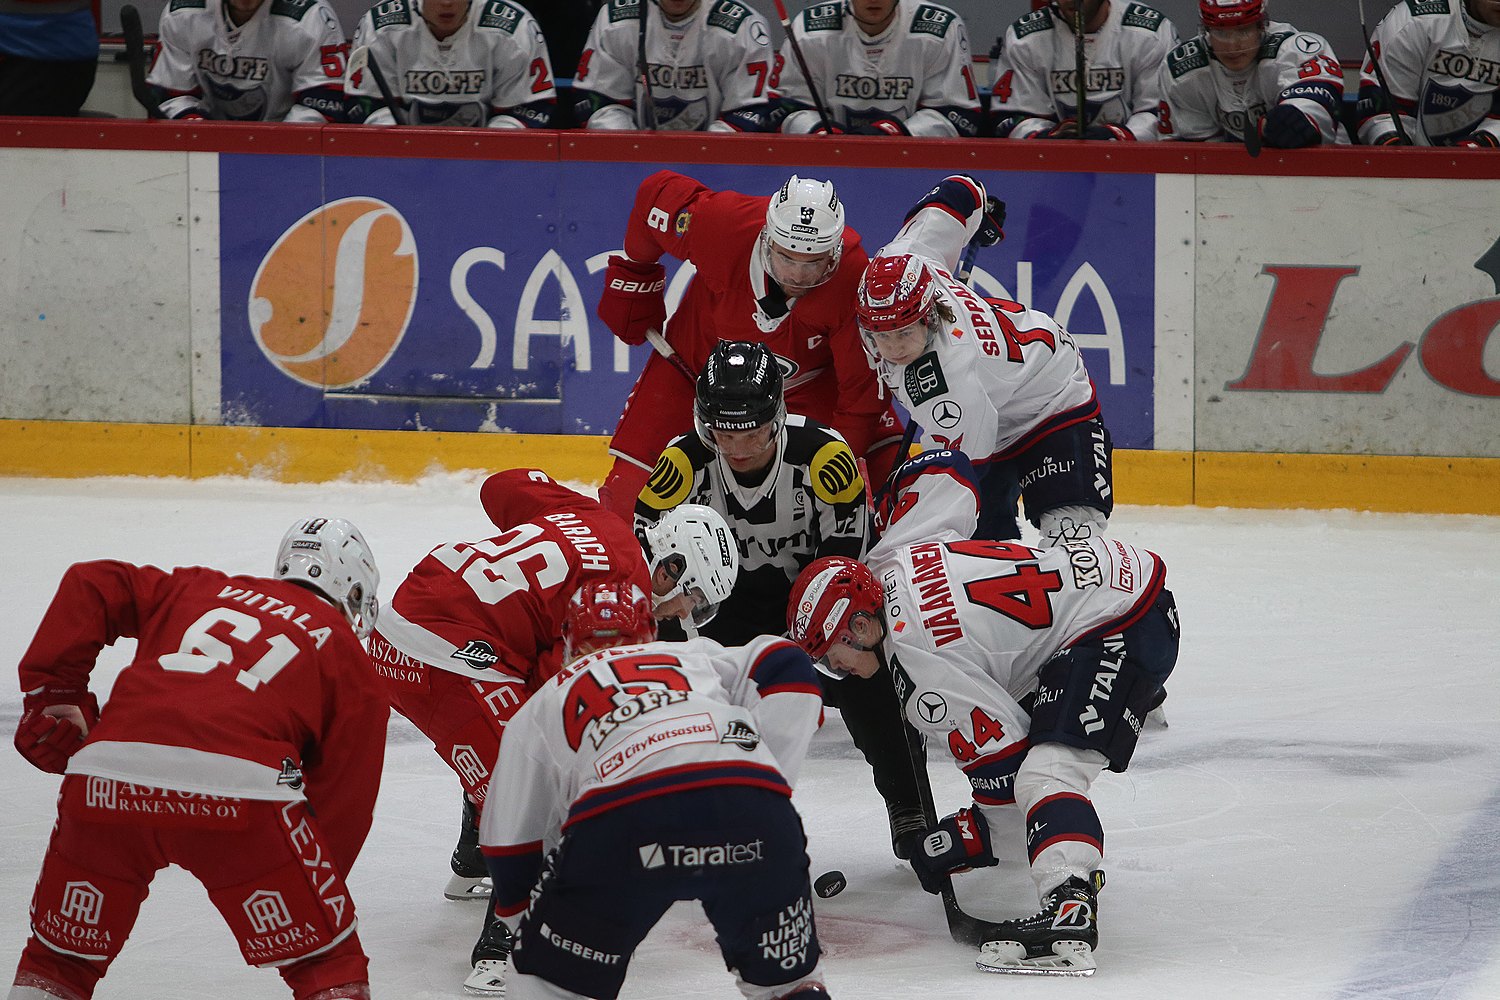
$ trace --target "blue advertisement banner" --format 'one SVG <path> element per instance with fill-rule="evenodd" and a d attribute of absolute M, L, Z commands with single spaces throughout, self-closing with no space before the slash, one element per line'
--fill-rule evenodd
<path fill-rule="evenodd" d="M 224 155 L 220 156 L 221 204 L 222 413 L 225 423 L 277 426 L 610 434 L 649 348 L 620 345 L 594 314 L 607 255 L 619 248 L 638 183 L 666 164 Z M 1008 204 L 1007 240 L 980 253 L 972 282 L 982 294 L 1019 299 L 1057 317 L 1082 347 L 1117 447 L 1152 448 L 1155 321 L 1155 182 L 1150 174 L 979 172 L 980 179 Z M 682 169 L 711 187 L 770 194 L 793 172 L 834 181 L 853 225 L 872 253 L 899 228 L 905 211 L 941 177 L 933 170 L 695 165 Z M 691 273 L 668 259 L 669 308 Z"/>

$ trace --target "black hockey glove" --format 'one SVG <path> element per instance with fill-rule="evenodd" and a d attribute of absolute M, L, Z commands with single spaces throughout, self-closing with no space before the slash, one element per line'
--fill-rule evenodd
<path fill-rule="evenodd" d="M 992 853 L 987 822 L 981 812 L 966 808 L 941 820 L 925 833 L 909 860 L 924 890 L 932 894 L 941 894 L 946 887 L 946 876 L 976 868 L 994 866 L 999 863 Z"/>
<path fill-rule="evenodd" d="M 1322 137 L 1317 127 L 1305 113 L 1291 105 L 1283 103 L 1276 106 L 1267 113 L 1261 123 L 1261 137 L 1265 145 L 1275 148 L 1290 149 L 1310 147 L 1320 144 Z"/>
<path fill-rule="evenodd" d="M 1006 219 L 1006 204 L 993 196 L 988 196 L 983 211 L 983 216 L 973 239 L 979 247 L 988 247 L 996 245 L 1004 239 L 1003 227 Z"/>
<path fill-rule="evenodd" d="M 883 118 L 857 126 L 850 130 L 850 134 L 857 135 L 892 136 L 909 136 L 910 132 L 901 121 L 891 118 Z"/>
<path fill-rule="evenodd" d="M 1134 133 L 1118 124 L 1094 124 L 1086 127 L 1084 138 L 1090 140 L 1117 141 L 1136 141 Z"/>
<path fill-rule="evenodd" d="M 1410 145 L 1410 141 L 1404 141 L 1399 133 L 1393 130 L 1380 134 L 1370 141 L 1370 145 L 1375 146 L 1403 146 Z"/>

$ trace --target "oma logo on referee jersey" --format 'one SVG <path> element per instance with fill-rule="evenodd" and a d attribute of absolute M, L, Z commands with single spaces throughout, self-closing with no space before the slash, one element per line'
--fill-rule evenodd
<path fill-rule="evenodd" d="M 304 216 L 283 232 L 261 262 L 249 291 L 248 314 L 251 331 L 265 356 L 291 378 L 315 388 L 342 388 L 360 383 L 380 369 L 398 346 L 407 329 L 415 304 L 418 279 L 418 255 L 410 225 L 392 205 L 370 197 L 351 197 L 325 204 Z"/>

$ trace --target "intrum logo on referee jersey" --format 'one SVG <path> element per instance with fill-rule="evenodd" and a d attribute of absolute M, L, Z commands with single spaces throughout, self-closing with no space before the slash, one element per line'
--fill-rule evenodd
<path fill-rule="evenodd" d="M 343 388 L 362 382 L 381 368 L 402 340 L 414 310 L 418 280 L 418 258 L 414 236 L 405 218 L 389 203 L 369 197 L 350 197 L 318 207 L 285 230 L 261 261 L 251 287 L 247 311 L 251 332 L 268 359 L 291 378 L 314 388 Z"/>

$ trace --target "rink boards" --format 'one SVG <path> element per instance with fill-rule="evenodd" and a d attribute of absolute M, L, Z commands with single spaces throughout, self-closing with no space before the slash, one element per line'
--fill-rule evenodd
<path fill-rule="evenodd" d="M 594 316 L 606 256 L 618 248 L 637 184 L 657 168 L 680 169 L 712 186 L 767 194 L 792 173 L 831 179 L 871 251 L 896 231 L 907 208 L 947 171 L 971 171 L 1009 203 L 1005 243 L 981 253 L 973 282 L 986 295 L 1020 299 L 1057 316 L 1083 349 L 1121 456 L 1121 497 L 1128 502 L 1271 503 L 1494 511 L 1500 443 L 1500 234 L 1476 206 L 1497 203 L 1500 169 L 1436 152 L 1319 151 L 1249 159 L 1240 149 L 1196 147 L 1123 148 L 1074 143 L 988 144 L 574 136 L 564 133 L 518 136 L 225 126 L 199 131 L 110 122 L 92 126 L 99 149 L 67 148 L 59 126 L 19 128 L 0 158 L 13 183 L 0 195 L 0 302 L 11 347 L 0 361 L 0 468 L 11 473 L 63 475 L 113 471 L 117 450 L 100 442 L 106 423 L 179 475 L 245 471 L 288 478 L 416 475 L 431 467 L 490 466 L 562 455 L 586 479 L 603 472 L 603 442 L 647 353 L 620 345 Z M 670 306 L 692 271 L 668 260 Z"/>

